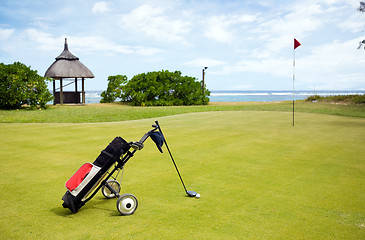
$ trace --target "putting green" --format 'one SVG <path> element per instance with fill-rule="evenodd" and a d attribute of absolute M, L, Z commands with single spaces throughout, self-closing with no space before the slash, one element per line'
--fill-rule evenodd
<path fill-rule="evenodd" d="M 280 112 L 234 111 L 195 113 L 151 119 L 109 123 L 71 124 L 0 124 L 0 191 L 0 239 L 193 239 L 365 239 L 365 119 L 316 114 L 296 113 L 296 126 L 292 126 L 291 113 Z M 200 199 L 186 197 L 176 172 L 167 152 L 159 153 L 153 142 L 148 139 L 143 150 L 137 153 L 126 165 L 122 183 L 122 192 L 135 194 L 140 204 L 133 216 L 120 217 L 116 207 L 116 199 L 106 200 L 100 192 L 76 214 L 72 214 L 61 206 L 61 198 L 65 192 L 64 183 L 84 162 L 92 162 L 115 136 L 121 136 L 128 141 L 139 140 L 146 131 L 150 130 L 154 120 L 158 120 L 187 187 L 202 194 Z"/>

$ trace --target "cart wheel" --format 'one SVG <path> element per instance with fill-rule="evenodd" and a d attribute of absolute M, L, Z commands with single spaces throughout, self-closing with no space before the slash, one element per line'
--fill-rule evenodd
<path fill-rule="evenodd" d="M 136 210 L 138 205 L 138 202 L 135 196 L 127 193 L 120 196 L 117 201 L 117 208 L 119 212 L 123 215 L 129 215 L 133 214 Z"/>
<path fill-rule="evenodd" d="M 121 188 L 119 182 L 113 179 L 109 179 L 108 181 L 107 179 L 107 184 L 108 184 L 115 190 L 119 193 L 121 190 Z M 116 197 L 116 195 L 112 192 L 104 185 L 101 190 L 103 195 L 107 198 L 110 199 Z"/>

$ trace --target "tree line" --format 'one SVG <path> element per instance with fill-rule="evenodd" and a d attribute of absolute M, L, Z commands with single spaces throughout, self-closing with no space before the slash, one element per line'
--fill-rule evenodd
<path fill-rule="evenodd" d="M 204 92 L 200 82 L 195 78 L 182 75 L 180 71 L 171 72 L 162 70 L 158 72 L 153 72 L 138 74 L 128 81 L 127 77 L 124 75 L 108 76 L 108 88 L 101 94 L 101 102 L 105 103 L 119 100 L 135 106 L 162 106 L 185 105 L 206 105 L 209 101 L 208 95 L 211 93 L 204 87 Z M 0 109 L 18 109 L 26 106 L 30 109 L 43 109 L 47 108 L 47 103 L 53 99 L 53 96 L 47 88 L 47 82 L 52 81 L 50 78 L 39 76 L 37 71 L 19 62 L 11 64 L 0 63 Z"/>

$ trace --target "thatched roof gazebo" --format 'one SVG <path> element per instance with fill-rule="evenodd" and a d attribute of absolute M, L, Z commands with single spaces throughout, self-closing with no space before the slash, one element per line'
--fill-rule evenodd
<path fill-rule="evenodd" d="M 53 84 L 54 104 L 61 103 L 59 104 L 68 103 L 81 103 L 80 98 L 80 93 L 82 93 L 82 103 L 85 104 L 85 99 L 84 82 L 85 78 L 94 78 L 93 73 L 84 65 L 80 62 L 78 57 L 74 56 L 68 49 L 67 38 L 65 38 L 64 50 L 57 58 L 56 56 L 56 61 L 48 68 L 45 74 L 45 77 L 53 78 Z M 74 79 L 74 81 L 70 83 L 65 85 L 66 86 L 74 82 L 75 84 L 75 91 L 69 92 L 63 91 L 63 79 Z M 82 92 L 78 92 L 77 85 L 78 78 L 82 78 Z M 60 87 L 56 90 L 56 80 L 60 80 Z M 55 91 L 59 89 L 59 93 Z"/>

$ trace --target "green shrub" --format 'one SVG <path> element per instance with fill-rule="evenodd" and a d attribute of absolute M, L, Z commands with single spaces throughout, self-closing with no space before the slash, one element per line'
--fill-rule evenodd
<path fill-rule="evenodd" d="M 125 85 L 121 86 L 122 92 L 121 97 L 122 101 L 131 103 L 131 105 L 138 106 L 165 106 L 194 105 L 206 105 L 209 101 L 208 97 L 210 93 L 208 90 L 202 91 L 201 83 L 196 81 L 196 78 L 186 76 L 182 76 L 180 71 L 171 72 L 162 70 L 158 72 L 152 72 L 139 74 L 135 76 L 129 81 Z"/>
<path fill-rule="evenodd" d="M 320 100 L 322 97 L 318 95 L 312 95 L 314 96 L 309 96 L 309 97 L 305 99 L 305 101 L 310 102 L 312 102 Z"/>
<path fill-rule="evenodd" d="M 49 79 L 44 77 L 39 76 L 35 70 L 31 70 L 30 68 L 19 62 L 14 62 L 16 63 L 7 65 L 0 63 L 0 108 L 5 109 L 16 109 L 20 108 L 24 105 L 29 105 L 30 109 L 45 108 L 47 103 L 52 99 L 52 94 L 48 91 L 46 81 L 49 81 Z"/>
<path fill-rule="evenodd" d="M 123 75 L 117 75 L 115 76 L 109 76 L 108 79 L 108 85 L 107 90 L 102 92 L 101 94 L 102 100 L 101 98 L 100 103 L 110 103 L 114 102 L 117 98 L 120 98 L 122 85 L 126 83 L 127 81 L 127 76 Z"/>
<path fill-rule="evenodd" d="M 354 103 L 359 104 L 365 104 L 365 94 L 361 94 L 363 95 L 353 95 L 353 99 L 352 97 Z"/>
<path fill-rule="evenodd" d="M 304 100 L 308 102 L 320 101 L 318 102 L 337 103 L 357 104 L 364 104 L 365 102 L 365 95 L 363 94 L 360 94 L 356 95 L 338 95 L 332 96 L 322 97 L 318 95 L 314 95 L 309 97 Z"/>

